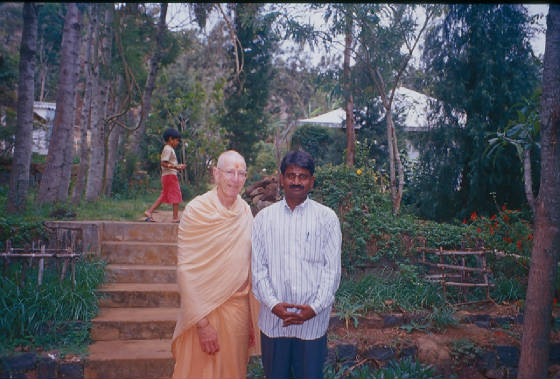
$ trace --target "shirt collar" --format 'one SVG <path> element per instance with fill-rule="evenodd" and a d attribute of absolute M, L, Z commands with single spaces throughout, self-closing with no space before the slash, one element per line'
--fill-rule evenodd
<path fill-rule="evenodd" d="M 308 195 L 305 200 L 305 201 L 298 205 L 294 208 L 294 211 L 299 208 L 304 209 L 306 209 L 307 208 L 310 201 L 310 199 Z M 282 202 L 285 208 L 291 211 L 292 211 L 288 204 L 287 203 L 284 196 L 284 199 L 283 197 Z"/>

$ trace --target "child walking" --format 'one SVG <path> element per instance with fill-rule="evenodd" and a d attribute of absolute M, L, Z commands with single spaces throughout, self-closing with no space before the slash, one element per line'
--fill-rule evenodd
<path fill-rule="evenodd" d="M 165 145 L 161 154 L 161 163 L 162 175 L 161 179 L 162 185 L 162 190 L 160 196 L 150 208 L 144 212 L 146 217 L 145 221 L 150 222 L 154 222 L 153 213 L 162 203 L 172 204 L 173 212 L 173 217 L 172 222 L 178 223 L 180 221 L 178 214 L 179 204 L 182 200 L 182 196 L 177 175 L 177 171 L 186 169 L 186 164 L 178 164 L 177 158 L 174 149 L 178 146 L 181 141 L 181 136 L 177 130 L 170 128 L 165 131 L 163 135 Z"/>

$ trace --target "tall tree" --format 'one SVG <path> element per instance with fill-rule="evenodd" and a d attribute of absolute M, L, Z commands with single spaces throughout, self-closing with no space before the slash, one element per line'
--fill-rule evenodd
<path fill-rule="evenodd" d="M 79 165 L 72 196 L 72 201 L 75 205 L 81 200 L 85 189 L 88 168 L 89 146 L 87 139 L 87 132 L 90 127 L 90 117 L 92 102 L 92 91 L 93 89 L 91 61 L 94 35 L 96 35 L 97 23 L 97 13 L 94 9 L 95 5 L 90 5 L 87 10 L 88 20 L 88 30 L 84 38 L 85 49 L 83 59 L 83 66 L 84 86 L 81 117 L 79 119 L 80 140 L 79 151 Z"/>
<path fill-rule="evenodd" d="M 105 165 L 105 143 L 106 111 L 107 101 L 111 74 L 110 70 L 112 41 L 112 25 L 114 8 L 113 4 L 103 4 L 99 6 L 99 18 L 103 18 L 103 22 L 98 29 L 99 32 L 95 39 L 93 54 L 93 83 L 91 116 L 91 126 L 90 153 L 86 188 L 85 197 L 86 201 L 94 201 L 98 199 L 101 194 L 103 183 L 103 173 Z"/>
<path fill-rule="evenodd" d="M 37 99 L 40 101 L 54 101 L 57 95 L 57 77 L 60 64 L 61 54 L 61 43 L 65 19 L 64 15 L 65 7 L 63 3 L 44 3 L 39 12 L 39 25 L 38 48 L 36 80 L 36 87 Z"/>
<path fill-rule="evenodd" d="M 222 119 L 222 124 L 229 134 L 230 147 L 237 150 L 250 162 L 254 157 L 253 145 L 267 135 L 268 118 L 265 110 L 269 97 L 270 84 L 273 76 L 272 63 L 272 55 L 277 47 L 277 38 L 272 30 L 271 25 L 275 17 L 275 14 L 262 14 L 262 4 L 252 3 L 236 3 L 234 7 L 235 17 L 234 21 L 236 38 L 239 42 L 241 49 L 233 48 L 233 55 L 241 55 L 241 59 L 235 59 L 240 69 L 235 71 L 225 102 L 226 113 Z"/>
<path fill-rule="evenodd" d="M 355 55 L 357 60 L 366 74 L 370 86 L 381 99 L 381 103 L 385 113 L 385 117 L 387 133 L 387 147 L 389 158 L 389 172 L 392 206 L 394 216 L 399 214 L 403 195 L 404 183 L 404 168 L 400 154 L 396 130 L 393 117 L 393 102 L 397 88 L 401 86 L 402 80 L 417 45 L 426 28 L 438 11 L 438 6 L 430 5 L 424 7 L 425 15 L 424 21 L 418 29 L 415 18 L 415 5 L 395 4 L 391 4 L 383 6 L 375 5 L 371 6 L 367 5 L 357 8 L 357 18 L 359 25 L 358 33 L 360 42 Z"/>
<path fill-rule="evenodd" d="M 346 165 L 350 167 L 354 166 L 355 144 L 354 115 L 353 117 L 354 103 L 352 89 L 352 84 L 350 62 L 352 48 L 353 32 L 353 15 L 348 11 L 346 11 L 344 17 L 345 26 L 344 24 L 345 41 L 343 65 L 343 83 L 345 103 L 347 144 L 346 153 Z"/>
<path fill-rule="evenodd" d="M 534 224 L 535 230 L 525 307 L 520 360 L 518 378 L 543 378 L 548 376 L 548 364 L 553 297 L 560 249 L 560 158 L 559 139 L 560 131 L 560 5 L 550 5 L 547 22 L 542 89 L 541 112 L 541 177 L 540 188 L 537 200 L 537 210 Z"/>
<path fill-rule="evenodd" d="M 80 35 L 81 27 L 79 10 L 76 3 L 68 3 L 67 8 L 61 50 L 61 59 L 57 95 L 57 104 L 52 134 L 49 145 L 49 152 L 47 157 L 46 168 L 41 180 L 38 196 L 38 203 L 49 203 L 67 200 L 70 181 L 73 152 L 73 133 L 75 110 L 75 94 L 79 65 Z"/>
<path fill-rule="evenodd" d="M 136 154 L 137 157 L 140 157 L 142 142 L 146 132 L 146 120 L 151 110 L 152 96 L 154 90 L 156 78 L 160 69 L 164 46 L 164 38 L 167 31 L 166 19 L 168 3 L 161 3 L 159 20 L 157 28 L 157 32 L 153 49 L 153 53 L 149 61 L 149 69 L 142 96 L 142 102 L 140 119 L 133 135 L 132 151 Z"/>
<path fill-rule="evenodd" d="M 23 7 L 23 29 L 20 52 L 19 78 L 17 108 L 17 121 L 16 140 L 10 178 L 8 198 L 6 209 L 10 214 L 24 209 L 27 196 L 29 181 L 29 174 L 32 152 L 33 111 L 34 95 L 34 72 L 38 30 L 38 5 L 34 3 L 25 3 Z"/>
<path fill-rule="evenodd" d="M 531 33 L 530 19 L 525 8 L 514 4 L 455 4 L 446 6 L 447 10 L 440 23 L 430 30 L 426 37 L 423 59 L 430 95 L 440 100 L 433 108 L 431 116 L 435 121 L 424 141 L 419 160 L 419 166 L 415 190 L 410 192 L 416 196 L 415 202 L 421 214 L 425 217 L 441 220 L 455 218 L 466 218 L 474 211 L 486 213 L 495 212 L 495 201 L 513 207 L 520 207 L 525 200 L 520 163 L 515 157 L 515 149 L 511 147 L 494 160 L 484 154 L 488 134 L 504 129 L 515 116 L 515 106 L 521 98 L 530 98 L 538 83 L 538 62 L 532 52 L 529 40 Z"/>

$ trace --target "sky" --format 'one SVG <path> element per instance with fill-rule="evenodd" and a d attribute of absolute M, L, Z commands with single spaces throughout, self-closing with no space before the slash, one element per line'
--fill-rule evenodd
<path fill-rule="evenodd" d="M 536 57 L 544 55 L 546 23 L 546 15 L 548 12 L 548 4 L 524 4 L 530 15 L 538 15 L 537 22 L 539 30 L 531 41 Z M 169 7 L 167 17 L 167 23 L 172 30 L 178 30 L 184 28 L 190 29 L 197 27 L 191 16 L 185 3 L 169 3 Z M 342 37 L 340 37 L 338 44 L 334 44 L 328 52 L 321 48 L 311 51 L 308 46 L 304 49 L 305 53 L 309 55 L 311 66 L 317 66 L 323 55 L 333 54 L 338 55 L 342 55 Z M 310 21 L 315 25 L 320 28 L 324 23 L 319 13 L 313 14 L 307 12 L 303 14 L 297 10 L 299 4 L 288 4 L 294 8 L 293 11 L 301 21 Z M 209 31 L 218 18 L 215 16 L 210 19 L 207 29 Z M 285 41 L 280 47 L 287 49 L 294 44 L 290 41 Z M 417 60 L 421 52 L 418 49 L 415 54 Z M 423 15 L 419 14 L 420 19 Z"/>

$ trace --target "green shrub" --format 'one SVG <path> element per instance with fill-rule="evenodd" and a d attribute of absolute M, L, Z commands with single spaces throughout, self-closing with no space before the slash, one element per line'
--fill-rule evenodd
<path fill-rule="evenodd" d="M 381 312 L 401 311 L 412 312 L 426 310 L 441 307 L 444 303 L 443 295 L 439 285 L 426 282 L 422 280 L 417 272 L 403 274 L 402 271 L 396 272 L 385 269 L 378 273 L 365 275 L 359 279 L 343 278 L 335 298 L 335 310 L 338 316 L 348 321 L 352 320 L 356 325 L 358 317 L 372 311 Z"/>
<path fill-rule="evenodd" d="M 301 148 L 311 154 L 314 158 L 316 165 L 332 164 L 337 165 L 342 163 L 344 154 L 344 150 L 346 146 L 346 140 L 344 132 L 340 129 L 311 125 L 305 125 L 295 130 L 291 138 L 291 150 L 297 150 Z"/>
<path fill-rule="evenodd" d="M 59 283 L 58 272 L 52 264 L 45 269 L 42 286 L 37 286 L 37 266 L 27 270 L 25 281 L 21 287 L 21 262 L 13 262 L 10 266 L 0 285 L 0 352 L 5 353 L 10 351 L 17 346 L 25 346 L 49 348 L 54 347 L 61 347 L 72 348 L 72 346 L 83 347 L 89 342 L 89 322 L 97 313 L 97 301 L 99 296 L 96 288 L 103 282 L 104 268 L 104 262 L 90 258 L 79 260 L 76 264 L 76 287 L 72 285 L 69 275 Z"/>

